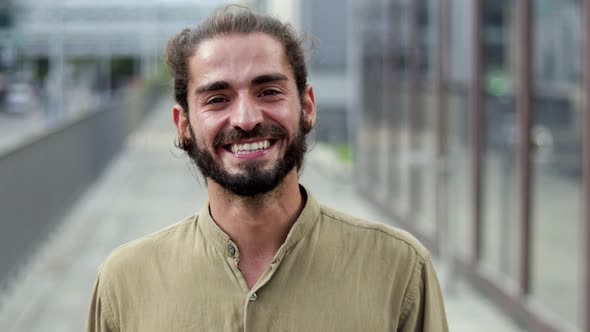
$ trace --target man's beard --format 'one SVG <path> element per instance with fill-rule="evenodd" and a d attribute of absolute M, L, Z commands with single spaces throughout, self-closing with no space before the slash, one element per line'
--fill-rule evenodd
<path fill-rule="evenodd" d="M 270 169 L 263 169 L 264 162 L 256 160 L 244 161 L 240 164 L 241 173 L 233 174 L 226 171 L 207 148 L 195 141 L 195 135 L 191 127 L 191 139 L 182 142 L 181 147 L 185 150 L 192 161 L 199 169 L 205 178 L 209 178 L 228 191 L 238 196 L 249 197 L 268 193 L 280 185 L 286 176 L 295 168 L 300 171 L 303 161 L 304 155 L 307 149 L 306 134 L 311 130 L 310 125 L 305 123 L 302 113 L 300 117 L 298 130 L 293 138 L 288 144 L 283 158 L 277 160 Z M 242 140 L 260 138 L 269 138 L 286 141 L 289 135 L 287 130 L 277 125 L 260 124 L 250 131 L 246 131 L 236 128 L 221 132 L 216 136 L 213 142 L 213 149 L 225 148 L 225 145 Z"/>

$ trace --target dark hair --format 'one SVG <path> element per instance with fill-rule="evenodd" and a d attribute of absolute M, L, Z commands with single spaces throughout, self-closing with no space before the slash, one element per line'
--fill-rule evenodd
<path fill-rule="evenodd" d="M 288 63 L 293 71 L 300 98 L 302 100 L 307 82 L 307 71 L 303 43 L 303 39 L 299 37 L 290 24 L 286 24 L 273 17 L 255 12 L 247 8 L 235 5 L 229 5 L 218 10 L 201 23 L 194 29 L 184 29 L 168 41 L 165 58 L 173 77 L 173 87 L 176 102 L 183 107 L 184 111 L 188 112 L 187 92 L 189 80 L 188 60 L 195 52 L 199 44 L 203 41 L 221 35 L 236 33 L 265 33 L 277 39 L 283 45 Z"/>

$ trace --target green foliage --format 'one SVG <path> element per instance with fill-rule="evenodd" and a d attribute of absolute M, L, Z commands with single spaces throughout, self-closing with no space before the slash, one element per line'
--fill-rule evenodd
<path fill-rule="evenodd" d="M 117 57 L 111 59 L 111 70 L 114 77 L 124 76 L 129 77 L 135 74 L 136 65 L 135 63 L 137 60 L 132 57 Z"/>
<path fill-rule="evenodd" d="M 351 144 L 328 144 L 329 148 L 334 151 L 335 155 L 337 156 L 339 160 L 345 163 L 352 163 L 353 161 L 354 155 L 353 148 L 349 145 Z"/>

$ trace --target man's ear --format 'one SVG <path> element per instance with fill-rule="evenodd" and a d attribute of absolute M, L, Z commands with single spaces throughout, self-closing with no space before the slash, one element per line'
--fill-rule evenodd
<path fill-rule="evenodd" d="M 191 137 L 190 128 L 189 124 L 190 124 L 188 113 L 184 111 L 183 107 L 177 104 L 173 108 L 173 120 L 177 130 L 178 141 L 182 143 L 185 139 L 189 139 Z"/>
<path fill-rule="evenodd" d="M 316 105 L 314 93 L 313 89 L 311 85 L 306 85 L 306 86 L 303 98 L 303 103 L 302 108 L 303 114 L 306 124 L 308 124 L 310 131 L 315 124 L 316 118 Z"/>

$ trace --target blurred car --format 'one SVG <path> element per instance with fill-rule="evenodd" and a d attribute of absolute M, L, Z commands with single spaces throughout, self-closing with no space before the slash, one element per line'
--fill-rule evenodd
<path fill-rule="evenodd" d="M 7 88 L 4 101 L 3 110 L 8 113 L 21 114 L 27 113 L 33 110 L 35 103 L 34 101 L 35 99 L 34 91 L 31 85 L 26 83 L 13 83 L 15 84 L 10 84 Z"/>

